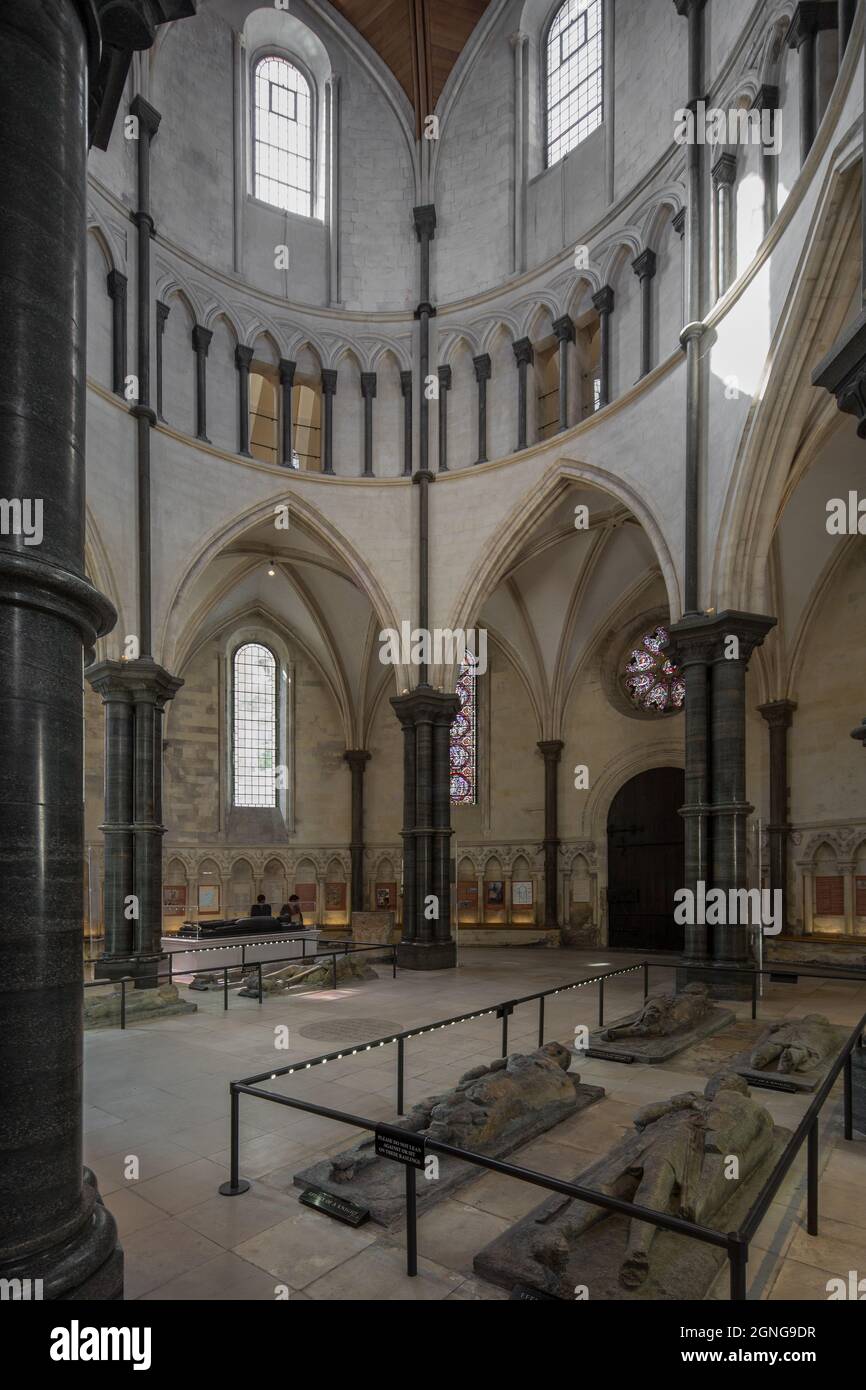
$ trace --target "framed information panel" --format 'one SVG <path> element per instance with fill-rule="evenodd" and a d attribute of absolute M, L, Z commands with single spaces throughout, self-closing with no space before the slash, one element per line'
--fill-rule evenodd
<path fill-rule="evenodd" d="M 346 907 L 346 882 L 325 882 L 325 911 L 344 911 Z"/>
<path fill-rule="evenodd" d="M 844 878 L 840 875 L 832 876 L 818 876 L 815 880 L 815 915 L 834 916 L 844 916 Z"/>
<path fill-rule="evenodd" d="M 855 880 L 855 915 L 866 917 L 866 876 L 860 876 L 858 875 Z"/>
<path fill-rule="evenodd" d="M 395 911 L 397 906 L 397 886 L 395 882 L 377 882 L 375 886 L 375 899 L 374 906 L 375 910 L 384 911 L 388 910 Z"/>
<path fill-rule="evenodd" d="M 512 905 L 522 907 L 531 907 L 533 904 L 533 885 L 532 881 L 514 881 L 512 884 Z"/>
<path fill-rule="evenodd" d="M 198 891 L 198 912 L 203 913 L 215 913 L 220 911 L 220 889 L 218 885 L 211 885 L 199 884 Z"/>
<path fill-rule="evenodd" d="M 477 920 L 478 914 L 478 886 L 476 881 L 458 881 L 457 888 L 457 907 L 460 917 L 464 920 Z"/>
<path fill-rule="evenodd" d="M 166 916 L 182 916 L 186 914 L 187 908 L 187 885 L 173 885 L 165 884 L 163 888 L 163 910 Z"/>
<path fill-rule="evenodd" d="M 315 917 L 317 906 L 317 883 L 295 883 L 294 888 L 294 893 L 299 898 L 301 911 L 304 916 Z"/>

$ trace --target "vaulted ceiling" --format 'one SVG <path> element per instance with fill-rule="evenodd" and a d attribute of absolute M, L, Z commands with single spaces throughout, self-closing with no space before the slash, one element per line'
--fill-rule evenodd
<path fill-rule="evenodd" d="M 432 112 L 451 72 L 476 25 L 488 7 L 489 0 L 332 0 L 333 5 L 361 34 L 378 53 L 397 79 L 416 111 L 416 128 L 419 134 L 425 117 Z"/>

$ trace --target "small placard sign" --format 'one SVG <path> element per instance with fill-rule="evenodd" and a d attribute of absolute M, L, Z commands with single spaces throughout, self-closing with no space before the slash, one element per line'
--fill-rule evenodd
<path fill-rule="evenodd" d="M 581 1055 L 591 1058 L 627 1064 L 633 1063 L 635 1059 L 633 1055 L 593 1047 L 581 1051 Z"/>
<path fill-rule="evenodd" d="M 555 1296 L 528 1286 L 522 1285 L 516 1285 L 512 1290 L 509 1301 L 563 1301 Z"/>
<path fill-rule="evenodd" d="M 302 1192 L 299 1200 L 302 1204 L 321 1211 L 337 1220 L 354 1227 L 364 1224 L 370 1217 L 369 1209 L 360 1207 L 349 1201 L 322 1190 L 314 1188 L 307 1188 Z"/>
<path fill-rule="evenodd" d="M 798 1094 L 800 1089 L 796 1085 L 779 1079 L 768 1077 L 759 1077 L 750 1071 L 740 1073 L 748 1083 L 750 1087 L 775 1090 L 789 1093 Z"/>
<path fill-rule="evenodd" d="M 770 971 L 770 983 L 786 983 L 797 984 L 799 981 L 799 975 L 785 972 Z"/>
<path fill-rule="evenodd" d="M 407 1166 L 424 1169 L 425 1165 L 425 1139 L 421 1136 L 407 1131 L 399 1136 L 377 1129 L 375 1131 L 375 1152 L 377 1156 L 384 1157 Z"/>

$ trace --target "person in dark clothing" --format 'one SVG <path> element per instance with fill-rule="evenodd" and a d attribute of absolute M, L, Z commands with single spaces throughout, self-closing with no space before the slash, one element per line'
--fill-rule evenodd
<path fill-rule="evenodd" d="M 286 902 L 281 909 L 279 916 L 280 920 L 285 922 L 294 927 L 302 928 L 304 925 L 304 921 L 300 906 L 300 901 L 297 895 L 292 894 L 287 904 Z"/>
<path fill-rule="evenodd" d="M 256 903 L 252 905 L 250 912 L 250 917 L 255 917 L 259 916 L 266 917 L 270 917 L 272 912 L 271 905 L 266 902 L 264 894 L 259 894 L 257 898 Z"/>

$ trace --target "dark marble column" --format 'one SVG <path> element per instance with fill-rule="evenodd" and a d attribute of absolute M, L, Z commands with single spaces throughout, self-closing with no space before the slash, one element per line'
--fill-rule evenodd
<path fill-rule="evenodd" d="M 456 945 L 451 935 L 450 872 L 450 772 L 448 759 L 450 726 L 459 709 L 458 697 L 422 686 L 391 701 L 404 732 L 404 903 L 402 940 L 398 949 L 398 963 L 411 969 L 441 969 L 456 964 Z"/>
<path fill-rule="evenodd" d="M 452 384 L 452 368 L 447 365 L 438 367 L 439 408 L 438 413 L 438 468 L 440 472 L 448 471 L 448 397 Z"/>
<path fill-rule="evenodd" d="M 166 321 L 170 313 L 170 306 L 161 301 L 156 302 L 156 403 L 157 415 L 160 420 L 164 420 L 163 401 L 164 352 L 164 337 Z"/>
<path fill-rule="evenodd" d="M 375 372 L 362 372 L 361 377 L 361 391 L 364 403 L 364 446 L 363 475 L 369 477 L 373 477 L 373 405 L 377 392 L 377 377 Z"/>
<path fill-rule="evenodd" d="M 575 331 L 573 322 L 567 314 L 553 322 L 553 331 L 559 345 L 559 432 L 568 429 L 569 419 L 569 345 L 575 341 Z"/>
<path fill-rule="evenodd" d="M 639 279 L 641 292 L 641 377 L 646 375 L 652 370 L 653 310 L 652 283 L 657 271 L 657 256 L 648 248 L 632 262 L 632 268 Z"/>
<path fill-rule="evenodd" d="M 770 153 L 766 144 L 762 149 L 762 174 L 764 189 L 764 211 L 763 228 L 765 237 L 774 223 L 778 212 L 778 177 L 779 155 Z M 761 113 L 769 112 L 771 120 L 770 138 L 775 138 L 777 114 L 779 110 L 779 87 L 771 84 L 764 84 L 758 89 L 752 108 Z"/>
<path fill-rule="evenodd" d="M 746 801 L 746 670 L 752 653 L 775 624 L 775 618 L 731 612 L 720 615 L 714 621 L 718 635 L 712 666 L 710 714 L 712 799 L 712 887 L 728 892 L 748 887 L 747 860 L 747 818 L 754 808 Z M 714 929 L 713 958 L 718 965 L 746 966 L 752 961 L 751 930 L 747 924 L 729 924 Z M 737 638 L 740 654 L 736 658 L 727 654 L 731 638 Z"/>
<path fill-rule="evenodd" d="M 721 297 L 729 287 L 735 277 L 735 245 L 736 211 L 733 191 L 737 173 L 737 161 L 734 155 L 724 152 L 717 160 L 712 169 L 714 242 L 714 293 L 716 298 Z"/>
<path fill-rule="evenodd" d="M 538 747 L 544 759 L 545 772 L 544 825 L 545 927 L 553 930 L 559 926 L 558 899 L 558 860 L 560 840 L 558 834 L 558 769 L 564 744 L 561 740 L 538 742 Z"/>
<path fill-rule="evenodd" d="M 323 414 L 323 473 L 334 475 L 333 458 L 333 441 L 334 427 L 333 404 L 336 391 L 338 374 L 336 370 L 323 370 L 321 376 L 324 409 Z"/>
<path fill-rule="evenodd" d="M 483 463 L 487 461 L 487 384 L 491 376 L 491 359 L 489 354 L 482 354 L 473 358 L 473 362 L 478 390 L 477 394 L 478 416 L 478 454 L 477 463 Z"/>
<path fill-rule="evenodd" d="M 112 375 L 114 392 L 122 397 L 125 395 L 125 384 L 127 373 L 127 277 L 114 268 L 107 274 L 107 290 L 112 302 Z"/>
<path fill-rule="evenodd" d="M 207 434 L 207 404 L 206 400 L 207 364 L 208 351 L 213 333 L 197 323 L 192 330 L 192 344 L 196 359 L 196 437 L 205 442 L 209 442 Z"/>
<path fill-rule="evenodd" d="M 847 47 L 856 12 L 857 0 L 838 0 L 838 40 L 839 44 L 838 55 L 839 66 L 841 66 Z"/>
<path fill-rule="evenodd" d="M 593 304 L 599 315 L 600 323 L 600 408 L 609 405 L 611 397 L 611 362 L 610 319 L 615 303 L 615 295 L 611 286 L 605 286 L 593 296 Z"/>
<path fill-rule="evenodd" d="M 786 38 L 788 47 L 797 49 L 799 58 L 800 102 L 800 136 L 801 164 L 805 163 L 814 141 L 817 125 L 817 35 L 819 27 L 819 11 L 825 7 L 816 0 L 800 3 L 794 12 Z"/>
<path fill-rule="evenodd" d="M 770 887 L 773 892 L 779 890 L 782 895 L 782 931 L 787 932 L 789 919 L 788 868 L 788 841 L 790 826 L 788 822 L 789 802 L 788 769 L 788 733 L 797 704 L 788 700 L 778 700 L 759 707 L 759 711 L 769 727 L 770 818 L 768 827 L 770 856 Z"/>
<path fill-rule="evenodd" d="M 249 385 L 250 365 L 253 355 L 253 347 L 237 344 L 235 350 L 235 362 L 238 375 L 238 385 L 239 455 L 250 456 L 250 412 Z"/>
<path fill-rule="evenodd" d="M 527 447 L 527 386 L 528 368 L 534 363 L 534 352 L 531 341 L 527 336 L 513 343 L 513 349 L 518 371 L 518 427 L 517 450 L 521 451 Z"/>
<path fill-rule="evenodd" d="M 682 304 L 682 316 L 685 320 L 687 301 L 687 266 L 685 256 L 685 234 L 687 210 L 684 206 L 671 220 L 671 225 L 679 238 L 681 245 L 682 267 L 682 286 L 681 290 Z"/>
<path fill-rule="evenodd" d="M 364 777 L 366 765 L 372 755 L 366 750 L 347 750 L 343 755 L 351 770 L 351 897 L 350 910 L 359 912 L 364 910 L 364 885 L 363 866 L 365 843 L 364 820 Z"/>
<path fill-rule="evenodd" d="M 184 684 L 148 657 L 133 661 L 102 661 L 85 672 L 92 687 L 101 695 L 106 711 L 104 784 L 105 806 L 105 901 L 106 935 L 105 952 L 98 965 L 103 978 L 135 977 L 137 988 L 154 988 L 162 952 L 162 726 L 164 706 Z"/>
<path fill-rule="evenodd" d="M 281 393 L 281 453 L 280 462 L 283 467 L 293 467 L 293 457 L 294 453 L 293 440 L 294 432 L 292 398 L 296 363 L 285 359 L 280 359 L 278 368 Z"/>
<path fill-rule="evenodd" d="M 411 476 L 413 469 L 413 380 L 411 371 L 401 371 L 400 376 L 401 394 L 403 402 L 403 476 Z"/>
<path fill-rule="evenodd" d="M 4 327 L 0 339 L 0 456 L 4 497 L 42 508 L 42 539 L 17 533 L 0 535 L 0 933 L 4 946 L 0 979 L 0 1279 L 42 1280 L 46 1300 L 102 1300 L 122 1297 L 122 1257 L 116 1245 L 116 1226 L 82 1165 L 82 908 L 83 902 L 82 657 L 116 620 L 111 606 L 86 580 L 84 570 L 87 116 L 101 116 L 96 90 L 88 91 L 88 72 L 99 73 L 101 44 L 94 7 L 23 0 L 0 8 L 0 45 L 7 78 L 0 86 L 0 293 Z"/>
<path fill-rule="evenodd" d="M 685 619 L 671 628 L 671 644 L 667 653 L 680 667 L 686 689 L 684 708 L 685 732 L 685 801 L 680 813 L 684 820 L 684 887 L 696 895 L 699 883 L 708 883 L 711 877 L 710 840 L 709 681 L 709 670 L 715 648 L 715 637 L 711 620 L 698 616 Z M 686 926 L 683 960 L 686 965 L 706 961 L 710 955 L 707 926 L 701 922 Z"/>

